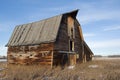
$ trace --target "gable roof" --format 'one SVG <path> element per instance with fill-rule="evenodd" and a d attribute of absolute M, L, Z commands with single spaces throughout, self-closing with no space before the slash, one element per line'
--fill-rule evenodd
<path fill-rule="evenodd" d="M 20 25 L 16 26 L 8 43 L 6 46 L 15 46 L 30 45 L 34 45 L 38 44 L 45 43 L 55 42 L 56 40 L 56 39 L 58 32 L 59 28 L 62 18 L 62 16 L 67 14 L 68 15 L 70 14 L 74 17 L 76 17 L 78 10 L 74 10 L 74 11 L 66 13 L 56 16 L 43 20 L 35 22 L 22 25 Z"/>

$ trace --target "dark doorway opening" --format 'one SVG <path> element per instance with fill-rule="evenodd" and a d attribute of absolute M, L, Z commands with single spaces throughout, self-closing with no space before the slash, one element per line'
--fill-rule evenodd
<path fill-rule="evenodd" d="M 72 46 L 72 41 L 70 39 L 70 51 L 74 51 L 72 49 L 73 44 Z"/>

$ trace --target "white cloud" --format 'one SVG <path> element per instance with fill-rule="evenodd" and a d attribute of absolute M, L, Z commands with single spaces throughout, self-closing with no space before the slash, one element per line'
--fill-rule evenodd
<path fill-rule="evenodd" d="M 1 46 L 0 47 L 0 55 L 7 55 L 7 47 Z"/>
<path fill-rule="evenodd" d="M 104 20 L 110 20 L 113 19 L 111 20 L 115 19 L 119 19 L 120 18 L 119 13 L 120 15 L 120 11 L 111 11 L 113 12 L 105 11 L 97 11 L 96 13 L 96 10 L 91 10 L 94 12 L 85 12 L 79 16 L 78 17 L 79 21 L 83 24 L 86 24 L 92 22 Z M 84 15 L 84 13 L 85 13 L 85 14 Z"/>
<path fill-rule="evenodd" d="M 75 7 L 81 8 L 80 9 L 79 16 L 78 17 L 79 21 L 83 24 L 85 24 L 97 21 L 106 20 L 120 20 L 120 15 L 119 17 L 120 11 L 116 9 L 112 9 L 116 6 L 114 6 L 114 1 L 99 1 L 103 4 L 101 6 L 100 4 L 97 0 L 96 2 L 83 3 L 79 3 L 79 2 L 75 4 L 74 8 Z M 105 6 L 107 5 L 112 5 L 109 7 Z"/>
<path fill-rule="evenodd" d="M 103 31 L 109 31 L 120 30 L 120 26 L 113 26 L 111 27 L 112 26 L 109 27 L 104 29 Z"/>
<path fill-rule="evenodd" d="M 95 55 L 105 55 L 103 56 L 108 55 L 112 55 L 119 54 L 120 56 L 120 39 L 112 39 L 112 40 L 98 41 L 87 41 L 87 43 Z"/>
<path fill-rule="evenodd" d="M 84 33 L 83 36 L 86 37 L 92 37 L 97 35 L 93 33 L 92 33 Z"/>
<path fill-rule="evenodd" d="M 82 25 L 85 24 L 96 21 L 104 20 L 113 19 L 118 19 L 120 18 L 119 13 L 120 15 L 120 11 L 119 10 L 115 10 L 106 8 L 106 5 L 112 4 L 113 4 L 113 1 L 101 1 L 99 2 L 103 3 L 101 7 L 99 5 L 101 4 L 97 1 L 91 2 L 89 2 L 85 3 L 87 2 L 73 1 L 73 2 L 68 4 L 68 5 L 63 4 L 62 6 L 58 6 L 54 7 L 52 6 L 45 8 L 43 8 L 38 11 L 34 13 L 35 12 L 30 13 L 30 16 L 29 14 L 28 19 L 30 19 L 30 21 L 34 19 L 37 20 L 35 19 L 40 19 L 43 15 L 45 19 L 45 16 L 47 15 L 46 19 L 48 17 L 49 17 L 50 14 L 52 16 L 51 14 L 53 14 L 54 17 L 54 15 L 63 13 L 69 11 L 76 9 L 80 8 L 78 9 L 80 9 L 78 18 L 80 22 Z M 68 6 L 70 5 L 75 5 L 73 6 Z M 114 5 L 110 6 L 112 7 Z M 49 12 L 49 15 L 47 13 Z M 40 15 L 41 13 L 42 15 L 42 16 Z"/>
<path fill-rule="evenodd" d="M 111 39 L 113 40 L 100 41 L 92 41 L 88 42 L 89 46 L 94 49 L 97 48 L 109 48 L 120 47 L 120 39 Z"/>

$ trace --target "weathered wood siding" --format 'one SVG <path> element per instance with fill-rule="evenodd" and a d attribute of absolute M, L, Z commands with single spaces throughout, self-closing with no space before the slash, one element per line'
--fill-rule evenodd
<path fill-rule="evenodd" d="M 76 21 L 77 20 L 69 15 L 68 16 L 64 15 L 62 18 L 62 19 L 58 32 L 56 39 L 56 41 L 54 43 L 44 44 L 29 46 L 18 46 L 8 47 L 8 63 L 19 64 L 37 64 L 52 65 L 50 66 L 57 65 L 63 65 L 67 64 L 72 65 L 76 64 L 76 60 L 77 62 L 90 61 L 92 58 L 92 56 L 89 50 L 85 45 L 84 47 L 83 41 L 84 41 L 81 29 L 79 23 Z M 73 55 L 71 54 L 68 55 L 67 53 L 58 53 L 58 51 L 71 51 L 75 52 L 76 54 Z M 71 49 L 70 41 L 72 41 L 72 51 Z M 71 31 L 72 29 L 73 31 L 73 32 Z"/>
<path fill-rule="evenodd" d="M 73 66 L 74 65 L 76 64 L 76 54 L 70 54 L 69 57 L 69 65 Z"/>
<path fill-rule="evenodd" d="M 92 55 L 88 49 L 87 49 L 85 45 L 84 48 L 86 57 L 86 61 L 91 61 L 92 59 Z"/>
<path fill-rule="evenodd" d="M 55 66 L 59 66 L 57 65 L 63 66 L 68 65 L 68 58 L 69 56 L 65 53 L 60 53 L 56 51 L 54 51 L 53 60 L 53 65 Z"/>
<path fill-rule="evenodd" d="M 69 44 L 68 40 L 69 41 L 67 30 L 67 24 L 65 16 L 64 18 L 63 16 L 60 26 L 57 37 L 55 44 L 54 50 L 63 51 L 68 51 L 69 49 L 68 44 Z"/>
<path fill-rule="evenodd" d="M 74 25 L 75 31 L 75 51 L 78 55 L 79 53 L 79 59 L 76 60 L 80 62 L 83 60 L 82 47 L 82 40 L 80 36 L 80 33 L 78 24 L 75 22 L 75 27 Z"/>
<path fill-rule="evenodd" d="M 52 59 L 53 53 L 53 43 L 49 44 L 44 44 L 32 46 L 24 46 L 10 47 L 8 49 L 8 63 L 19 64 L 41 64 L 48 65 L 52 65 L 52 63 L 53 57 Z"/>

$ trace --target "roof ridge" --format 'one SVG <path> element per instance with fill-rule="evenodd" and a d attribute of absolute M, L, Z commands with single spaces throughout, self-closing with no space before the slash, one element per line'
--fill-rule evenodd
<path fill-rule="evenodd" d="M 59 16 L 72 13 L 75 12 L 76 12 L 77 15 L 77 13 L 79 10 L 80 9 L 75 9 L 77 10 L 74 10 L 60 14 L 47 18 L 40 20 L 36 21 L 23 24 L 17 25 L 16 26 L 16 27 L 19 26 L 30 24 L 37 22 L 43 21 L 49 19 Z"/>

